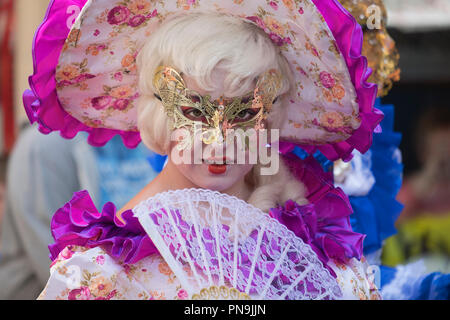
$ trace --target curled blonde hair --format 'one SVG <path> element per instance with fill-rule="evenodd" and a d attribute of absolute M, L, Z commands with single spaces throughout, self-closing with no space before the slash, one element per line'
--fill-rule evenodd
<path fill-rule="evenodd" d="M 279 101 L 273 107 L 268 119 L 267 128 L 279 128 L 285 117 L 284 98 L 291 88 L 292 74 L 288 63 L 263 30 L 252 23 L 236 17 L 214 13 L 197 13 L 173 17 L 154 32 L 137 56 L 137 63 L 139 75 L 138 125 L 143 143 L 150 149 L 160 154 L 169 154 L 171 132 L 168 118 L 160 101 L 154 97 L 153 76 L 156 69 L 162 65 L 172 66 L 181 73 L 193 77 L 198 85 L 205 90 L 211 91 L 217 88 L 212 80 L 213 69 L 220 67 L 228 72 L 224 80 L 225 96 L 231 97 L 243 95 L 254 88 L 256 79 L 266 70 L 274 68 L 281 71 L 284 77 Z M 252 185 L 253 191 L 248 202 L 266 212 L 271 208 L 291 199 L 301 204 L 307 203 L 303 184 L 294 178 L 281 160 L 278 174 L 270 176 L 259 175 L 261 165 L 257 163 L 246 177 L 247 182 Z"/>

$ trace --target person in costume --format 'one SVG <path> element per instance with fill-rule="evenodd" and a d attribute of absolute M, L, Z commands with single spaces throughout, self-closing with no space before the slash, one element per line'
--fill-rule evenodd
<path fill-rule="evenodd" d="M 161 246 L 161 239 L 172 235 L 167 231 L 150 235 L 142 215 L 156 216 L 145 208 L 158 206 L 161 198 L 182 194 L 188 198 L 203 194 L 232 196 L 233 203 L 260 210 L 262 220 L 270 219 L 275 228 L 287 228 L 292 239 L 301 239 L 301 247 L 311 259 L 305 273 L 311 272 L 311 278 L 294 283 L 288 288 L 301 294 L 280 297 L 296 297 L 378 299 L 379 295 L 371 280 L 362 251 L 363 235 L 352 231 L 349 219 L 352 210 L 346 195 L 329 182 L 318 161 L 312 157 L 301 160 L 289 153 L 298 145 L 310 151 L 319 150 L 331 160 L 348 159 L 355 148 L 364 153 L 370 147 L 372 133 L 383 117 L 373 106 L 377 90 L 375 85 L 365 82 L 369 75 L 366 58 L 361 55 L 362 30 L 351 15 L 336 1 L 274 1 L 266 5 L 255 1 L 193 2 L 169 1 L 79 1 L 55 0 L 50 4 L 46 19 L 36 33 L 34 52 L 37 67 L 30 81 L 32 89 L 23 95 L 30 121 L 39 121 L 41 132 L 58 131 L 69 139 L 79 131 L 88 131 L 90 144 L 100 146 L 119 134 L 127 147 L 134 147 L 141 141 L 154 152 L 168 155 L 167 162 L 160 174 L 119 211 L 111 201 L 98 211 L 86 191 L 77 192 L 69 202 L 54 214 L 51 230 L 56 242 L 49 246 L 52 262 L 50 278 L 40 299 L 180 299 L 193 298 L 174 261 L 168 259 L 173 248 Z M 256 165 L 247 160 L 253 152 L 245 142 L 241 144 L 246 162 L 238 163 L 233 154 L 224 156 L 219 151 L 239 141 L 228 141 L 230 131 L 226 129 L 252 129 L 257 134 L 274 129 L 279 129 L 279 139 L 258 147 L 257 153 L 266 148 L 275 159 L 267 165 L 259 156 Z M 66 19 L 69 5 L 81 10 L 69 32 Z M 289 276 L 272 272 L 271 280 L 260 284 L 268 288 L 275 276 L 281 287 Z M 158 218 L 179 219 L 170 209 L 160 208 Z M 252 265 L 249 277 L 259 277 L 263 271 L 258 261 Z M 212 148 L 211 157 L 195 154 L 195 146 Z M 186 156 L 193 155 L 193 162 L 175 162 L 177 153 Z M 258 285 L 250 281 L 244 293 L 252 297 Z M 269 246 L 264 233 L 259 233 L 259 246 Z M 281 160 L 272 173 L 264 174 L 264 169 L 270 170 L 277 159 Z M 225 225 L 226 230 L 237 234 L 239 230 Z M 52 86 L 42 84 L 42 78 L 49 79 Z M 245 241 L 254 236 L 252 232 L 243 237 Z M 249 136 L 248 143 L 261 137 Z M 279 263 L 269 270 L 281 270 Z M 43 48 L 52 49 L 46 52 L 44 64 Z"/>

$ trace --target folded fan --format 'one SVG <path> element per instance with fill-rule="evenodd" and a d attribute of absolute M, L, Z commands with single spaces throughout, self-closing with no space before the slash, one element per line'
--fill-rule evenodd
<path fill-rule="evenodd" d="M 342 295 L 336 281 L 325 268 L 312 249 L 283 225 L 257 208 L 235 197 L 206 189 L 184 189 L 160 193 L 138 204 L 133 211 L 167 263 L 191 298 L 228 299 L 246 298 L 257 299 L 337 299 Z"/>

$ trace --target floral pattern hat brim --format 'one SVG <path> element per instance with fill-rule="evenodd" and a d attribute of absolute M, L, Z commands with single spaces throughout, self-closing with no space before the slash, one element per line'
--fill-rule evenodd
<path fill-rule="evenodd" d="M 241 17 L 260 26 L 280 49 L 290 64 L 295 77 L 296 93 L 289 98 L 288 117 L 280 130 L 283 151 L 299 145 L 309 152 L 319 150 L 331 160 L 348 159 L 355 148 L 361 152 L 367 151 L 371 144 L 373 132 L 383 117 L 382 113 L 373 107 L 377 91 L 376 85 L 366 82 L 370 74 L 365 57 L 361 56 L 362 30 L 353 17 L 335 0 L 278 0 L 268 1 L 232 0 L 88 0 L 53 0 L 50 4 L 44 21 L 37 30 L 33 45 L 34 73 L 29 79 L 31 89 L 24 92 L 24 103 L 30 122 L 39 122 L 39 130 L 44 133 L 59 131 L 64 138 L 72 138 L 81 130 L 89 133 L 88 142 L 95 146 L 103 145 L 118 133 L 127 147 L 136 147 L 141 139 L 136 125 L 137 119 L 136 100 L 139 96 L 137 84 L 136 56 L 146 40 L 166 18 L 175 14 L 186 14 L 199 11 L 216 11 Z"/>

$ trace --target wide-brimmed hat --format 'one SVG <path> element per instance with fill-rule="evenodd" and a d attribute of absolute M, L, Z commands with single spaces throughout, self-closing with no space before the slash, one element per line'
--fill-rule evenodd
<path fill-rule="evenodd" d="M 41 132 L 59 131 L 64 138 L 72 138 L 81 130 L 89 133 L 88 143 L 97 146 L 103 145 L 118 133 L 127 147 L 135 147 L 140 141 L 137 120 L 136 100 L 139 96 L 137 81 L 136 57 L 142 47 L 156 29 L 168 18 L 178 14 L 189 14 L 195 12 L 218 12 L 238 17 L 255 24 L 265 31 L 290 64 L 294 77 L 296 87 L 292 96 L 288 97 L 287 118 L 279 130 L 284 151 L 297 144 L 309 152 L 319 150 L 331 160 L 350 158 L 353 148 L 365 153 L 371 145 L 373 132 L 383 117 L 382 113 L 373 107 L 377 92 L 377 86 L 366 82 L 370 74 L 366 58 L 361 55 L 362 31 L 355 19 L 335 0 L 275 0 L 271 1 L 229 0 L 88 0 L 54 0 L 50 3 L 45 19 L 36 32 L 33 47 L 34 73 L 29 79 L 31 90 L 24 92 L 24 104 L 31 122 L 37 121 Z"/>

